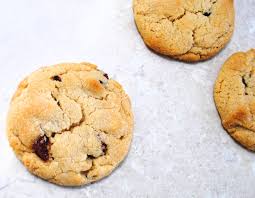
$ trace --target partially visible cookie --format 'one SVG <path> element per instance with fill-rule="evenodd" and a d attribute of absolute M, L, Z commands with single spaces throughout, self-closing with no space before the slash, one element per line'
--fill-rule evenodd
<path fill-rule="evenodd" d="M 77 186 L 87 184 L 98 180 L 110 174 L 124 158 L 128 152 L 132 137 L 133 125 L 133 115 L 129 98 L 125 93 L 121 85 L 115 81 L 109 78 L 107 74 L 97 69 L 97 66 L 87 63 L 82 63 L 78 64 L 66 63 L 40 69 L 30 75 L 22 81 L 12 99 L 8 116 L 7 129 L 9 141 L 17 156 L 30 172 L 50 182 L 61 185 L 68 186 Z"/>
<path fill-rule="evenodd" d="M 137 27 L 145 43 L 148 46 L 157 52 L 183 61 L 192 62 L 209 59 L 219 52 L 227 43 L 231 38 L 234 28 L 234 9 L 233 0 L 133 0 L 134 15 Z"/>
<path fill-rule="evenodd" d="M 221 118 L 223 126 L 234 139 L 245 147 L 250 150 L 255 151 L 255 48 L 245 53 L 241 52 L 237 53 L 231 56 L 224 64 L 222 68 L 216 81 L 214 92 L 214 96 L 215 102 Z"/>

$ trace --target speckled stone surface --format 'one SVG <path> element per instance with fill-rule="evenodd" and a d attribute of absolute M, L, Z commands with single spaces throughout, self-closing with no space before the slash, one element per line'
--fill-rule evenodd
<path fill-rule="evenodd" d="M 162 198 L 176 197 L 181 198 L 255 198 L 255 154 L 247 151 L 233 141 L 223 129 L 213 101 L 213 86 L 219 69 L 228 56 L 237 51 L 246 51 L 255 46 L 255 0 L 236 0 L 236 29 L 232 40 L 226 48 L 218 55 L 209 61 L 196 64 L 188 64 L 171 60 L 153 53 L 145 47 L 136 29 L 133 18 L 131 0 L 96 0 L 90 1 L 78 0 L 74 1 L 60 0 L 29 1 L 25 0 L 10 0 L 1 2 L 0 11 L 0 69 L 0 157 L 1 161 L 0 170 L 0 198 L 25 198 L 29 197 L 46 198 L 54 197 L 73 198 L 107 197 L 114 198 Z M 20 80 L 38 67 L 66 61 L 75 62 L 87 61 L 96 63 L 111 76 L 120 82 L 132 99 L 136 122 L 132 147 L 128 157 L 116 171 L 109 177 L 97 183 L 88 186 L 77 188 L 69 188 L 59 187 L 32 176 L 26 170 L 16 158 L 8 144 L 5 132 L 5 120 L 10 98 Z"/>

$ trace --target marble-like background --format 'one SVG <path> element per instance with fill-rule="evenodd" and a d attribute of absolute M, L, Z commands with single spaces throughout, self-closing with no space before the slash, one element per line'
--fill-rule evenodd
<path fill-rule="evenodd" d="M 145 47 L 136 29 L 132 14 L 131 0 L 45 0 L 41 1 L 23 0 L 0 0 L 0 139 L 0 198 L 26 198 L 30 197 L 43 198 L 57 197 L 70 198 L 109 198 L 168 198 L 172 197 L 185 198 L 255 198 L 255 154 L 247 151 L 234 142 L 222 128 L 214 103 L 212 94 L 214 82 L 221 65 L 230 54 L 240 50 L 245 51 L 255 46 L 255 0 L 235 0 L 236 8 L 236 28 L 233 39 L 225 49 L 214 58 L 206 62 L 195 64 L 186 64 L 168 59 L 153 53 Z M 114 78 L 121 82 L 132 99 L 136 122 L 132 147 L 128 157 L 124 162 L 110 177 L 92 185 L 79 188 L 63 188 L 43 181 L 29 174 L 16 158 L 9 146 L 5 133 L 5 122 L 10 98 L 20 80 L 38 67 L 66 61 L 89 61 L 97 64 Z"/>

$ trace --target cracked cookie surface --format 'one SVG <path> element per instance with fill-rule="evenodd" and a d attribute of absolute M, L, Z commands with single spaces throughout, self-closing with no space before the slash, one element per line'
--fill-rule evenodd
<path fill-rule="evenodd" d="M 255 84 L 255 48 L 245 53 L 243 52 L 236 53 L 231 56 L 224 64 L 220 72 L 215 84 L 214 93 L 214 97 L 216 105 L 222 121 L 222 125 L 235 140 L 245 147 L 250 150 L 255 151 Z"/>
<path fill-rule="evenodd" d="M 33 73 L 22 81 L 12 99 L 7 121 L 7 133 L 10 144 L 17 156 L 30 172 L 50 182 L 61 185 L 68 186 L 77 186 L 87 184 L 98 180 L 110 174 L 124 158 L 128 152 L 132 137 L 133 129 L 133 115 L 129 98 L 125 93 L 120 84 L 109 78 L 107 74 L 97 69 L 97 66 L 87 63 L 74 64 L 72 63 L 66 63 L 42 68 Z"/>
<path fill-rule="evenodd" d="M 234 27 L 234 13 L 233 0 L 133 0 L 133 5 L 134 15 L 137 27 L 146 45 L 157 52 L 183 61 L 192 62 L 209 59 L 219 52 L 227 43 L 230 39 L 232 35 Z"/>

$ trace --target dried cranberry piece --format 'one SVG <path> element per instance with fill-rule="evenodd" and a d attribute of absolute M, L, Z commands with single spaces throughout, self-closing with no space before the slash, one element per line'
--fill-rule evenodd
<path fill-rule="evenodd" d="M 37 156 L 41 158 L 44 162 L 45 161 L 49 160 L 49 146 L 50 142 L 48 137 L 45 135 L 43 136 L 39 136 L 34 143 L 32 147 Z"/>

